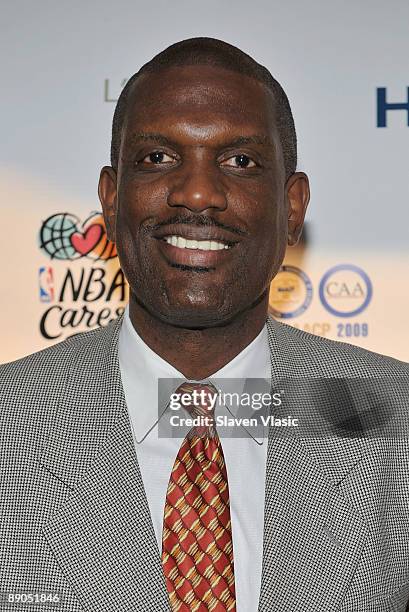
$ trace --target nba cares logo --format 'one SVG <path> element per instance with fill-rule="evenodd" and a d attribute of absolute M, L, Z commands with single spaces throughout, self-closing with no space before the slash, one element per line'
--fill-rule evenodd
<path fill-rule="evenodd" d="M 85 257 L 95 260 L 108 260 L 117 256 L 115 244 L 108 239 L 102 214 L 98 212 L 92 212 L 83 223 L 76 215 L 66 213 L 57 213 L 49 217 L 42 223 L 39 235 L 39 246 L 51 259 L 68 260 L 73 260 Z"/>

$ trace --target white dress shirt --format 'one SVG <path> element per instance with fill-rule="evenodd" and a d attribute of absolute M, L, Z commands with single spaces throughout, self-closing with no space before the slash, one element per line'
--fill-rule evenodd
<path fill-rule="evenodd" d="M 129 316 L 129 305 L 127 305 L 120 332 L 118 349 L 121 377 L 134 438 L 137 457 L 160 552 L 162 547 L 163 514 L 169 477 L 183 438 L 159 438 L 157 424 L 146 437 L 146 434 L 158 420 L 158 378 L 187 379 L 179 371 L 153 351 L 140 337 L 133 326 Z M 257 438 L 258 443 L 247 435 L 243 437 L 221 437 L 228 477 L 232 531 L 237 612 L 256 612 L 258 608 L 261 580 L 263 542 L 265 475 L 267 451 L 267 438 Z M 270 380 L 271 376 L 267 329 L 265 325 L 258 336 L 232 360 L 206 380 L 217 378 L 237 379 L 256 378 Z"/>

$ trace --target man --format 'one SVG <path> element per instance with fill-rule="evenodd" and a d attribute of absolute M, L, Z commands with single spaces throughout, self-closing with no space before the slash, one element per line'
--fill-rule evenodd
<path fill-rule="evenodd" d="M 266 69 L 235 47 L 214 39 L 200 38 L 179 42 L 162 52 L 131 78 L 118 101 L 113 124 L 111 166 L 102 168 L 98 190 L 109 236 L 116 244 L 121 265 L 131 288 L 127 313 L 106 327 L 75 336 L 55 346 L 2 367 L 3 456 L 0 590 L 5 594 L 53 594 L 55 609 L 79 612 L 111 611 L 214 610 L 331 612 L 404 610 L 409 596 L 408 558 L 409 548 L 409 470 L 406 440 L 338 436 L 313 438 L 268 435 L 263 443 L 249 436 L 221 440 L 216 436 L 203 438 L 217 443 L 219 464 L 206 454 L 214 479 L 197 472 L 204 481 L 203 490 L 215 483 L 226 492 L 217 532 L 206 549 L 217 552 L 203 572 L 195 555 L 172 556 L 172 550 L 180 550 L 185 536 L 200 544 L 196 523 L 210 534 L 206 516 L 212 502 L 206 502 L 199 518 L 186 530 L 173 532 L 173 545 L 166 549 L 174 474 L 183 440 L 158 437 L 157 379 L 182 379 L 209 391 L 213 379 L 277 378 L 362 379 L 373 377 L 404 381 L 409 369 L 404 363 L 355 347 L 322 339 L 281 324 L 267 316 L 269 285 L 282 263 L 286 246 L 297 243 L 309 199 L 308 178 L 296 169 L 296 135 L 286 94 Z M 35 604 L 10 603 L 4 596 L 1 611 L 35 609 Z M 309 415 L 321 409 L 327 400 L 318 399 L 307 406 Z M 188 513 L 196 511 L 191 502 L 179 499 Z M 196 486 L 187 472 L 185 484 Z M 217 540 L 227 538 L 222 552 Z"/>

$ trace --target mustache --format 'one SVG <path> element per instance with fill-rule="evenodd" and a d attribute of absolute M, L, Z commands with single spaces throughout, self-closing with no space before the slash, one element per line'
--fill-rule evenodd
<path fill-rule="evenodd" d="M 156 224 L 152 224 L 145 227 L 144 233 L 150 233 L 168 225 L 175 225 L 180 224 L 201 227 L 205 226 L 208 227 L 215 227 L 232 232 L 240 236 L 248 236 L 247 232 L 239 228 L 228 225 L 216 220 L 212 217 L 191 215 L 189 216 L 183 215 L 175 215 L 163 221 Z"/>

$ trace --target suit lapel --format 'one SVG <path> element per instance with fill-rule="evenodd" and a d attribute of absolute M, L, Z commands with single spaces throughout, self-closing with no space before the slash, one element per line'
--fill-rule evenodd
<path fill-rule="evenodd" d="M 334 437 L 300 438 L 295 432 L 287 437 L 278 436 L 270 426 L 266 475 L 264 541 L 262 575 L 259 612 L 334 610 L 339 608 L 359 560 L 367 535 L 367 526 L 357 512 L 350 505 L 338 489 L 338 484 L 359 462 L 366 448 L 363 439 Z M 273 381 L 304 376 L 290 361 L 294 347 L 288 347 L 285 329 L 269 318 L 268 327 Z M 320 411 L 326 407 L 305 402 L 306 410 Z"/>
<path fill-rule="evenodd" d="M 70 366 L 64 395 L 50 430 L 50 434 L 41 456 L 41 464 L 65 485 L 62 503 L 43 526 L 43 533 L 64 575 L 77 597 L 84 611 L 109 610 L 128 612 L 132 609 L 156 612 L 169 610 L 159 551 L 136 455 L 120 375 L 117 347 L 122 316 L 106 328 L 84 339 Z"/>

